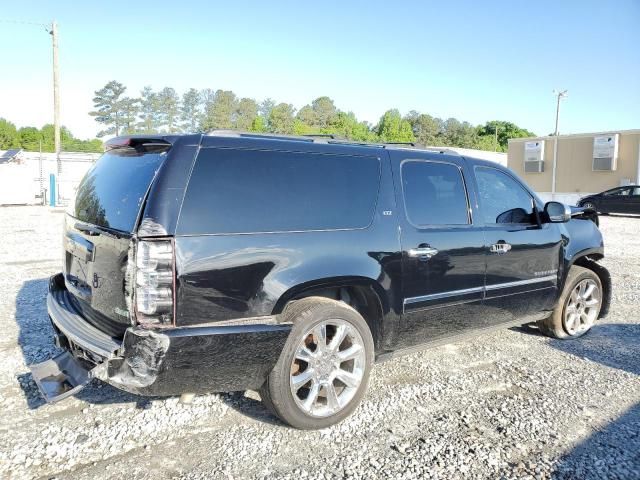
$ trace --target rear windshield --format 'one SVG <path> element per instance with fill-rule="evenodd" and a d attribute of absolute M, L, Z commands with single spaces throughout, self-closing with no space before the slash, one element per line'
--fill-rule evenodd
<path fill-rule="evenodd" d="M 380 167 L 378 158 L 370 157 L 279 151 L 228 150 L 211 148 L 202 150 L 197 158 L 182 208 L 178 229 L 180 234 L 216 234 L 324 230 L 365 228 L 372 222 L 379 187 Z"/>
<path fill-rule="evenodd" d="M 141 152 L 134 149 L 119 149 L 110 151 L 101 156 L 96 163 L 87 173 L 79 185 L 73 210 L 73 216 L 80 220 L 96 225 L 126 232 L 133 232 L 137 216 L 147 190 L 161 164 L 166 156 L 166 152 L 158 153 Z"/>

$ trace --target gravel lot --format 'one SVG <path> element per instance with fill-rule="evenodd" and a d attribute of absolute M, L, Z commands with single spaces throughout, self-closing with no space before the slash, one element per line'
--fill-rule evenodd
<path fill-rule="evenodd" d="M 300 432 L 285 427 L 267 413 L 255 393 L 197 396 L 191 405 L 181 405 L 176 398 L 150 399 L 127 394 L 95 381 L 77 396 L 54 405 L 44 405 L 25 365 L 46 359 L 54 353 L 44 302 L 48 276 L 60 270 L 62 214 L 42 207 L 0 207 L 1 268 L 0 287 L 0 379 L 0 477 L 5 478 L 333 478 L 604 478 L 639 479 L 640 471 L 640 218 L 603 217 L 601 221 L 607 247 L 606 265 L 614 276 L 614 300 L 610 315 L 581 340 L 565 342 L 551 340 L 528 328 L 506 330 L 407 356 L 375 366 L 369 393 L 355 414 L 337 427 L 315 432 Z"/>

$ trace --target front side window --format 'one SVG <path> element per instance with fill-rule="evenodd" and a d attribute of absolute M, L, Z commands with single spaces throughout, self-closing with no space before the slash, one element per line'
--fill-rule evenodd
<path fill-rule="evenodd" d="M 178 230 L 179 234 L 223 234 L 348 229 L 366 228 L 372 221 L 378 194 L 380 178 L 380 163 L 377 157 L 262 150 L 238 150 L 209 148 L 202 150 L 197 159 L 190 179 L 180 216 Z"/>
<path fill-rule="evenodd" d="M 464 225 L 469 224 L 469 211 L 466 191 L 461 171 L 456 165 L 448 163 L 413 160 L 404 161 L 401 167 L 402 184 L 406 215 L 409 222 L 418 227 L 440 225 Z"/>
<path fill-rule="evenodd" d="M 532 224 L 536 222 L 533 199 L 527 190 L 511 176 L 497 169 L 489 167 L 476 167 L 475 171 L 476 175 L 481 213 L 485 224 Z"/>

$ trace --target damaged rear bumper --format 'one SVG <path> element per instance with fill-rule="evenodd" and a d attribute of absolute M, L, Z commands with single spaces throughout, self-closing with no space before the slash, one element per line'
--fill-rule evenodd
<path fill-rule="evenodd" d="M 75 393 L 93 378 L 101 379 L 123 390 L 138 394 L 155 396 L 178 395 L 185 392 L 198 393 L 247 390 L 259 388 L 275 364 L 290 332 L 291 325 L 271 324 L 245 324 L 226 326 L 181 327 L 159 330 L 151 330 L 134 327 L 127 329 L 123 339 L 115 339 L 87 323 L 68 299 L 64 283 L 56 276 L 51 279 L 47 301 L 49 316 L 56 333 L 56 344 L 64 349 L 64 353 L 53 359 L 30 367 L 35 380 L 47 401 L 57 401 Z"/>
<path fill-rule="evenodd" d="M 103 379 L 121 389 L 144 395 L 178 395 L 185 392 L 197 393 L 235 391 L 260 388 L 278 359 L 290 331 L 291 325 L 258 325 L 174 328 L 157 332 L 149 330 L 131 328 L 125 333 L 121 354 L 107 361 L 107 367 Z"/>

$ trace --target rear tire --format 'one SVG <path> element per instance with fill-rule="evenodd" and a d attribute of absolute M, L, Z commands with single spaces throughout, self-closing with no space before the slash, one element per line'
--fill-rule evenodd
<path fill-rule="evenodd" d="M 593 271 L 584 267 L 572 266 L 567 277 L 563 291 L 550 317 L 537 322 L 538 327 L 543 334 L 559 339 L 565 339 L 578 338 L 589 331 L 599 316 L 602 305 L 603 295 L 603 289 L 599 276 Z"/>
<path fill-rule="evenodd" d="M 341 421 L 353 412 L 366 392 L 374 356 L 373 338 L 366 322 L 356 310 L 341 302 L 321 297 L 309 297 L 293 302 L 282 314 L 282 322 L 293 322 L 293 327 L 278 361 L 260 391 L 265 406 L 284 422 L 298 429 L 319 429 L 333 425 Z"/>

